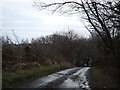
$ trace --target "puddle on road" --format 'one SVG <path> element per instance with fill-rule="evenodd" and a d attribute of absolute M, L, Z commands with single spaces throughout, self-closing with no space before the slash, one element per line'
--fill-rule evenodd
<path fill-rule="evenodd" d="M 78 88 L 78 82 L 73 81 L 73 80 L 68 78 L 68 79 L 64 81 L 65 82 L 58 87 L 62 88 L 60 87 L 65 88 L 74 88 L 72 87 L 77 88 Z"/>
<path fill-rule="evenodd" d="M 81 69 L 72 75 L 68 77 L 68 79 L 64 81 L 60 86 L 59 84 L 59 88 L 73 88 L 76 89 L 74 88 L 78 89 L 76 88 L 83 89 L 84 88 L 86 90 L 90 90 L 89 84 L 86 78 L 86 74 L 85 76 L 87 70 L 90 68 L 88 67 Z"/>

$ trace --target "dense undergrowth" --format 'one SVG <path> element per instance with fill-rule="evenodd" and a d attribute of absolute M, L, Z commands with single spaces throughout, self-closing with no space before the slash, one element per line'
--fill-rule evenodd
<path fill-rule="evenodd" d="M 95 89 L 96 87 L 96 89 L 99 88 L 97 89 L 109 88 L 110 90 L 114 88 L 114 89 L 118 89 L 119 87 L 119 85 L 118 80 L 119 82 L 118 78 L 112 76 L 111 73 L 104 72 L 107 70 L 104 68 L 92 67 L 90 70 L 90 82 L 91 88 Z"/>

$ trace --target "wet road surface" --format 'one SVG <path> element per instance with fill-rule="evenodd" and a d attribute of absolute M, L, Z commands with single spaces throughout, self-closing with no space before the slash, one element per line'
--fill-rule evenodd
<path fill-rule="evenodd" d="M 25 85 L 21 85 L 18 87 L 23 88 L 56 88 L 60 90 L 60 89 L 65 88 L 73 88 L 74 90 L 79 89 L 79 90 L 81 89 L 90 90 L 90 88 L 89 83 L 86 76 L 87 75 L 87 71 L 91 68 L 89 67 L 76 67 L 74 68 L 68 69 L 57 72 L 53 74 L 51 74 L 47 76 L 40 78 L 37 79 L 32 81 L 33 82 L 27 82 L 23 84 Z"/>

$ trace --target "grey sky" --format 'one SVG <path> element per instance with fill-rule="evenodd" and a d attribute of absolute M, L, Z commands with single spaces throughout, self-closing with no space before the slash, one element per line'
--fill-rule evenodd
<path fill-rule="evenodd" d="M 34 38 L 41 36 L 43 36 L 51 34 L 57 31 L 63 31 L 68 29 L 68 28 L 72 29 L 79 34 L 86 37 L 87 36 L 89 35 L 89 32 L 86 30 L 81 22 L 80 17 L 73 15 L 75 16 L 65 16 L 56 14 L 46 13 L 44 12 L 46 11 L 39 11 L 37 10 L 32 6 L 33 2 L 32 0 L 2 0 L 1 3 L 2 3 L 1 6 L 2 14 L 0 14 L 0 18 L 2 19 L 2 24 L 0 24 L 1 25 L 3 35 L 13 36 L 12 35 L 12 30 L 14 30 L 16 34 L 19 38 L 27 38 L 29 39 L 33 37 Z"/>

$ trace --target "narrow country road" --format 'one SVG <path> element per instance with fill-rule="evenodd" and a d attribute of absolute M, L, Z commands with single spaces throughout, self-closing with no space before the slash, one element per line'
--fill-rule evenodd
<path fill-rule="evenodd" d="M 40 78 L 37 79 L 31 82 L 27 82 L 23 85 L 21 85 L 18 87 L 25 88 L 55 88 L 59 89 L 64 88 L 73 88 L 74 90 L 76 89 L 80 89 L 84 88 L 86 90 L 90 90 L 89 81 L 88 83 L 87 76 L 87 71 L 91 68 L 89 67 L 77 67 L 73 68 L 60 71 L 50 75 Z"/>

